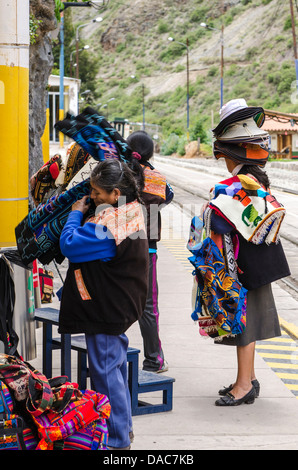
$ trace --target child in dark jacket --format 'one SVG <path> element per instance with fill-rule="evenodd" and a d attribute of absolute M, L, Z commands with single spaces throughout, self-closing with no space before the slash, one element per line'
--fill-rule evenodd
<path fill-rule="evenodd" d="M 90 205 L 87 201 L 87 196 L 73 204 L 72 209 L 61 235 L 60 242 L 61 251 L 69 259 L 70 263 L 62 293 L 59 323 L 59 333 L 85 333 L 90 374 L 92 384 L 96 390 L 109 398 L 111 406 L 111 414 L 107 423 L 109 432 L 109 448 L 129 448 L 130 444 L 129 434 L 132 428 L 131 407 L 127 378 L 127 357 L 128 339 L 124 332 L 142 315 L 146 302 L 148 279 L 148 244 L 142 206 L 139 197 L 140 193 L 134 174 L 126 164 L 117 160 L 105 160 L 93 170 L 91 177 L 91 197 L 96 207 L 95 215 L 83 221 Z"/>
<path fill-rule="evenodd" d="M 164 205 L 169 204 L 172 200 L 174 195 L 172 189 L 162 174 L 151 165 L 149 161 L 153 155 L 154 151 L 154 143 L 150 136 L 144 131 L 136 131 L 127 138 L 127 143 L 133 152 L 133 156 L 138 159 L 143 168 L 144 180 L 144 188 L 141 196 L 147 210 L 147 234 L 149 246 L 149 275 L 148 294 L 145 308 L 142 316 L 139 320 L 140 330 L 142 335 L 144 347 L 144 356 L 143 369 L 159 373 L 168 370 L 167 362 L 165 360 L 160 338 L 159 333 L 158 283 L 157 282 L 157 243 L 161 237 L 161 216 L 160 211 Z"/>

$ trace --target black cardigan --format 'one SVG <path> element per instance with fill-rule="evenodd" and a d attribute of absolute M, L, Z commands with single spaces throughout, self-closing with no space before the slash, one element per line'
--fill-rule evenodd
<path fill-rule="evenodd" d="M 128 237 L 117 246 L 117 252 L 115 258 L 106 262 L 99 260 L 80 263 L 70 263 L 62 293 L 59 321 L 59 333 L 71 333 L 104 334 L 119 335 L 125 332 L 133 323 L 139 319 L 143 312 L 147 296 L 149 255 L 148 254 L 148 243 L 146 234 L 142 231 L 134 233 L 132 237 Z M 81 289 L 77 287 L 79 278 Z"/>
<path fill-rule="evenodd" d="M 247 241 L 238 233 L 239 243 L 239 252 L 237 262 L 240 272 L 238 274 L 239 280 L 246 289 L 251 290 L 270 283 L 282 278 L 291 275 L 281 242 L 268 245 L 264 243 L 257 245 Z"/>

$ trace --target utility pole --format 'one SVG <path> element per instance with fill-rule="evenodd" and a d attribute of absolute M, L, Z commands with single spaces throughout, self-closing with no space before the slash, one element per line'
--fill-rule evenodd
<path fill-rule="evenodd" d="M 298 90 L 298 69 L 297 50 L 296 34 L 295 29 L 295 22 L 294 13 L 293 4 L 292 0 L 290 0 L 290 8 L 291 14 L 292 28 L 293 40 L 294 56 L 295 62 L 296 78 L 296 82 L 297 92 Z"/>
<path fill-rule="evenodd" d="M 16 246 L 15 233 L 15 228 L 18 224 L 28 213 L 29 146 L 29 46 L 30 42 L 29 29 L 29 0 L 0 0 L 0 134 L 2 161 L 0 176 L 0 247 Z"/>
<path fill-rule="evenodd" d="M 59 85 L 59 120 L 62 120 L 64 117 L 64 10 L 69 7 L 90 7 L 92 6 L 90 2 L 63 2 L 64 7 L 60 12 L 60 17 L 61 21 L 60 28 L 60 45 L 59 68 L 60 81 Z M 60 147 L 63 148 L 64 144 L 64 136 L 60 131 L 59 135 L 59 139 Z"/>
<path fill-rule="evenodd" d="M 142 95 L 143 111 L 143 129 L 145 132 L 145 91 L 144 84 L 142 84 Z"/>
<path fill-rule="evenodd" d="M 292 26 L 293 42 L 294 54 L 294 58 L 297 59 L 297 46 L 296 39 L 295 26 L 295 22 L 294 13 L 293 4 L 292 0 L 290 0 L 290 8 L 291 16 Z"/>
<path fill-rule="evenodd" d="M 187 61 L 187 143 L 189 143 L 189 126 L 190 122 L 189 115 L 189 40 L 187 37 L 186 42 Z"/>
<path fill-rule="evenodd" d="M 221 109 L 223 106 L 223 90 L 224 72 L 224 25 L 222 22 L 221 33 L 221 86 L 220 84 L 221 90 L 221 94 L 220 92 L 221 100 Z"/>

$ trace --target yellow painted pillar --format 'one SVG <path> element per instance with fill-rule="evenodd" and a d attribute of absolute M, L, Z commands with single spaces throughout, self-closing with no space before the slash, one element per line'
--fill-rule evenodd
<path fill-rule="evenodd" d="M 43 155 L 43 162 L 46 163 L 49 161 L 50 157 L 50 138 L 49 119 L 49 104 L 47 104 L 46 115 L 46 122 L 43 135 L 41 138 L 42 147 Z"/>
<path fill-rule="evenodd" d="M 1 144 L 0 161 L 1 165 L 0 178 L 0 247 L 15 246 L 16 242 L 14 229 L 18 224 L 28 213 L 29 145 L 29 41 L 29 0 L 0 0 L 0 140 Z"/>

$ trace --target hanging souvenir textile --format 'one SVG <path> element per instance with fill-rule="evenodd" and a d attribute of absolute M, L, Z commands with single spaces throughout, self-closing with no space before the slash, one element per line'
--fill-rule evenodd
<path fill-rule="evenodd" d="M 56 154 L 46 163 L 30 178 L 31 194 L 34 201 L 36 205 L 45 201 L 48 197 L 49 191 L 55 189 L 55 181 L 57 178 L 62 167 L 62 159 L 60 155 Z"/>
<path fill-rule="evenodd" d="M 118 132 L 104 117 L 99 115 L 93 108 L 87 107 L 81 114 L 74 116 L 68 113 L 65 119 L 60 121 L 55 124 L 55 128 L 78 143 L 83 149 L 99 161 L 110 158 L 119 158 L 124 161 L 131 159 L 131 151 L 127 143 Z"/>
<path fill-rule="evenodd" d="M 59 246 L 59 241 L 60 235 L 65 224 L 73 203 L 84 196 L 90 194 L 90 187 L 89 180 L 80 183 L 70 190 L 51 198 L 45 203 L 40 205 L 29 213 L 15 229 L 18 250 L 24 264 L 29 265 L 33 260 L 37 259 L 43 264 L 47 265 L 54 259 L 61 263 L 64 258 L 61 254 Z"/>
<path fill-rule="evenodd" d="M 216 184 L 211 194 L 211 199 L 209 206 L 216 212 L 231 223 L 236 229 L 246 240 L 258 245 L 264 242 L 268 244 L 273 242 L 277 243 L 279 239 L 279 232 L 281 224 L 285 215 L 285 209 L 276 199 L 273 195 L 263 189 L 260 184 L 249 176 L 239 174 L 235 176 Z"/>
<path fill-rule="evenodd" d="M 106 159 L 115 158 L 127 161 L 132 158 L 129 146 L 117 131 L 101 116 L 93 109 L 89 107 L 77 116 L 67 115 L 65 119 L 58 122 L 54 125 L 58 130 L 74 140 L 76 144 L 71 147 L 64 175 L 64 181 L 57 190 L 57 194 L 54 195 L 45 202 L 34 209 L 19 223 L 15 230 L 18 249 L 24 264 L 28 265 L 37 258 L 41 263 L 47 265 L 54 259 L 60 264 L 64 258 L 61 253 L 59 243 L 61 233 L 73 203 L 84 196 L 90 194 L 90 175 L 95 163 Z"/>
<path fill-rule="evenodd" d="M 197 291 L 195 294 L 195 307 L 192 315 L 192 319 L 199 322 L 200 332 L 203 335 L 207 335 L 213 338 L 239 334 L 244 331 L 246 322 L 246 290 L 239 281 L 230 275 L 227 270 L 225 260 L 222 254 L 213 240 L 207 236 L 198 249 L 193 251 L 193 255 L 189 260 L 195 269 L 193 273 L 195 277 L 197 285 Z"/>

